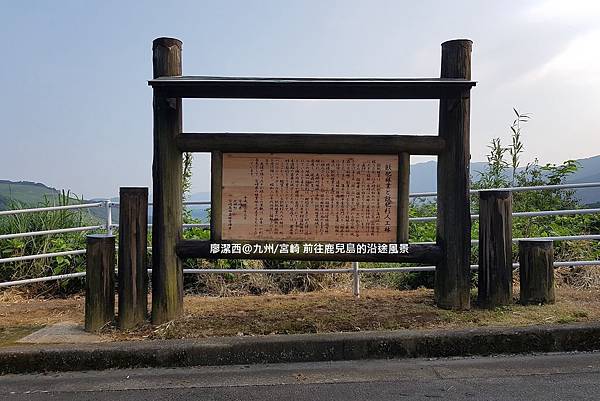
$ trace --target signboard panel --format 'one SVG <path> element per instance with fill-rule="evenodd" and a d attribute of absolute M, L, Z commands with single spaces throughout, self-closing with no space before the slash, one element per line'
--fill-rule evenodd
<path fill-rule="evenodd" d="M 252 153 L 222 153 L 221 236 L 222 240 L 307 241 L 338 242 L 396 242 L 397 235 L 398 187 L 398 155 Z"/>

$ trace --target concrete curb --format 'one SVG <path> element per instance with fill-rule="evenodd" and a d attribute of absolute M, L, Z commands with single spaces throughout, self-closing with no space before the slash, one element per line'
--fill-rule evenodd
<path fill-rule="evenodd" d="M 405 331 L 289 335 L 276 335 L 249 337 L 229 337 L 194 340 L 171 340 L 42 346 L 26 346 L 0 348 L 0 374 L 51 371 L 65 371 L 98 370 L 116 368 L 209 366 L 221 365 L 352 360 L 425 357 L 439 357 L 546 352 L 600 350 L 600 323 L 564 325 L 546 325 L 515 328 L 480 328 L 464 330 Z"/>

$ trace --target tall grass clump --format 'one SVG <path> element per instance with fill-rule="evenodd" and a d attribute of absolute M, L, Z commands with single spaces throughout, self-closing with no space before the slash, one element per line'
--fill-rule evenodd
<path fill-rule="evenodd" d="M 0 216 L 0 234 L 41 231 L 81 226 L 98 225 L 100 220 L 95 217 L 86 209 L 71 209 L 65 210 L 36 212 L 4 216 Z M 90 232 L 76 232 L 47 235 L 33 236 L 0 240 L 0 258 L 7 258 L 30 255 L 85 249 L 85 236 Z M 78 272 L 85 271 L 85 255 L 72 255 L 49 258 L 12 262 L 0 264 L 0 281 L 8 281 Z M 30 294 L 51 293 L 55 295 L 63 295 L 79 291 L 83 288 L 84 281 L 80 279 L 71 279 L 52 282 L 38 283 L 25 287 Z M 78 198 L 67 191 L 63 191 L 56 197 L 45 197 L 43 201 L 36 205 L 30 205 L 14 200 L 9 200 L 9 209 L 20 209 L 34 207 L 64 206 L 83 203 L 83 199 Z"/>

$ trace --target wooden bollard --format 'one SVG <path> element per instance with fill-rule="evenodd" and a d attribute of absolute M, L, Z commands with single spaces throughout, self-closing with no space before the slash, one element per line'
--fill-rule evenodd
<path fill-rule="evenodd" d="M 112 322 L 114 318 L 115 291 L 114 284 L 115 252 L 115 237 L 111 235 L 87 235 L 86 266 L 86 282 L 85 305 L 85 330 L 90 332 L 97 331 L 108 323 Z"/>
<path fill-rule="evenodd" d="M 480 191 L 479 234 L 479 259 L 478 282 L 478 302 L 481 306 L 492 308 L 510 304 L 512 300 L 512 195 L 510 191 L 497 191 Z"/>
<path fill-rule="evenodd" d="M 520 302 L 525 305 L 530 304 L 551 304 L 555 302 L 554 279 L 554 259 L 553 242 L 549 240 L 524 240 L 519 242 L 520 283 Z"/>
<path fill-rule="evenodd" d="M 144 322 L 147 314 L 147 301 L 148 285 L 147 260 L 148 188 L 120 188 L 119 237 L 118 264 L 118 321 L 120 329 L 129 329 Z"/>

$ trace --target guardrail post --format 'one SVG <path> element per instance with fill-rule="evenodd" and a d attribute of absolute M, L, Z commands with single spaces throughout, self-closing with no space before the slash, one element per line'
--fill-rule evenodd
<path fill-rule="evenodd" d="M 127 188 L 121 187 L 120 192 L 119 230 L 118 269 L 118 315 L 119 329 L 129 329 L 144 322 L 147 314 L 147 299 L 148 285 L 147 260 L 148 188 Z"/>
<path fill-rule="evenodd" d="M 85 330 L 91 332 L 96 331 L 114 320 L 114 303 L 115 299 L 114 284 L 115 252 L 115 237 L 111 235 L 99 234 L 97 235 L 87 235 L 86 280 L 85 307 Z"/>
<path fill-rule="evenodd" d="M 357 298 L 361 297 L 360 296 L 360 277 L 359 266 L 359 262 L 352 262 L 353 278 L 353 295 Z"/>
<path fill-rule="evenodd" d="M 512 193 L 508 191 L 479 191 L 480 198 L 479 205 L 479 259 L 478 282 L 478 303 L 485 307 L 492 308 L 510 304 L 512 300 Z"/>
<path fill-rule="evenodd" d="M 436 242 L 442 249 L 442 259 L 435 270 L 435 300 L 438 307 L 450 309 L 470 309 L 470 271 L 471 229 L 469 187 L 469 179 L 470 147 L 469 143 L 470 129 L 470 98 L 467 90 L 461 97 L 440 99 L 439 108 L 439 136 L 445 140 L 446 148 L 438 155 L 437 174 L 437 225 Z M 471 56 L 472 42 L 468 40 L 454 40 L 442 43 L 441 78 L 471 79 Z"/>
<path fill-rule="evenodd" d="M 113 235 L 112 222 L 112 209 L 111 202 L 110 200 L 106 200 L 104 201 L 105 213 L 105 221 L 106 231 L 107 235 Z"/>
<path fill-rule="evenodd" d="M 153 213 L 152 242 L 153 246 L 152 261 L 152 323 L 161 324 L 174 319 L 183 313 L 183 281 L 182 264 L 175 251 L 176 242 L 182 237 L 182 153 L 177 147 L 175 139 L 182 131 L 182 98 L 165 98 L 155 94 L 153 100 L 154 126 L 153 189 Z M 182 42 L 172 38 L 159 38 L 153 41 L 153 78 L 182 75 L 181 52 Z"/>
<path fill-rule="evenodd" d="M 519 241 L 520 285 L 520 302 L 525 305 L 532 304 L 551 304 L 555 302 L 554 279 L 554 258 L 553 241 L 547 240 L 523 240 Z"/>

